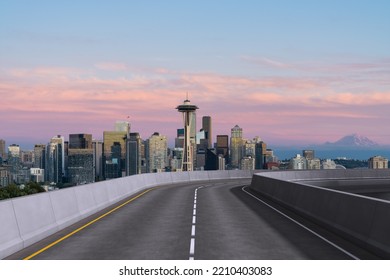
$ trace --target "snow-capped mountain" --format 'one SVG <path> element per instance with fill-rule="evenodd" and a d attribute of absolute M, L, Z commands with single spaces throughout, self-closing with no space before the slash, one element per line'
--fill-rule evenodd
<path fill-rule="evenodd" d="M 358 147 L 371 147 L 378 146 L 379 144 L 375 142 L 364 136 L 356 134 L 352 134 L 344 137 L 333 143 L 327 142 L 326 145 L 339 146 Z"/>

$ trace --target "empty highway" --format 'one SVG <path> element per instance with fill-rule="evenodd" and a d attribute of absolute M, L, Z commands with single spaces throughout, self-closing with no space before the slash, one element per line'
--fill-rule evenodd
<path fill-rule="evenodd" d="M 245 186 L 251 184 L 248 178 L 238 180 L 222 180 L 211 182 L 197 182 L 156 187 L 128 198 L 109 209 L 104 210 L 29 247 L 8 257 L 9 259 L 78 260 L 113 260 L 117 259 L 156 260 L 171 260 L 188 259 L 202 260 L 225 259 L 280 259 L 284 260 L 301 259 L 370 259 L 375 257 L 324 230 L 301 219 L 275 205 L 266 205 L 264 199 L 254 197 Z"/>

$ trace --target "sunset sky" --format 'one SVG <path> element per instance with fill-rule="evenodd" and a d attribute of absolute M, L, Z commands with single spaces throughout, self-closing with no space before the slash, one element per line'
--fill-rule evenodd
<path fill-rule="evenodd" d="M 174 108 L 183 102 L 187 92 L 192 103 L 198 106 L 198 131 L 201 127 L 201 116 L 208 115 L 212 116 L 214 134 L 230 134 L 230 129 L 237 124 L 243 128 L 244 138 L 259 136 L 270 145 L 322 143 L 326 141 L 335 141 L 348 134 L 359 133 L 381 144 L 390 144 L 390 0 L 269 1 L 253 0 L 228 1 L 132 0 L 58 1 L 0 0 L 0 139 L 27 146 L 37 143 L 47 143 L 52 136 L 60 134 L 67 138 L 70 133 L 91 133 L 95 139 L 102 139 L 104 130 L 113 130 L 116 120 L 130 120 L 132 132 L 139 132 L 144 140 L 156 131 L 167 136 L 172 144 L 177 128 L 182 127 L 182 118 Z"/>

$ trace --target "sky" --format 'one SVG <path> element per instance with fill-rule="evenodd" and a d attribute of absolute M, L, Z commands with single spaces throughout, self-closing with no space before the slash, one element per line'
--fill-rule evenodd
<path fill-rule="evenodd" d="M 356 133 L 366 136 L 381 144 L 390 144 L 390 0 L 287 1 L 243 0 L 237 1 L 123 0 L 75 0 L 59 1 L 0 0 L 0 139 L 25 146 L 47 142 L 56 134 L 91 133 L 95 139 L 102 139 L 104 131 L 114 130 L 115 121 L 130 120 L 132 132 L 139 132 L 145 140 L 155 132 L 166 135 L 172 144 L 177 130 L 182 126 L 182 118 L 175 108 L 183 102 L 187 94 L 192 104 L 199 106 L 197 129 L 201 129 L 201 116 L 212 116 L 214 138 L 218 134 L 230 134 L 230 129 L 238 124 L 243 130 L 243 137 L 250 139 L 259 135 L 268 145 L 313 144 L 336 141 L 346 135 Z"/>

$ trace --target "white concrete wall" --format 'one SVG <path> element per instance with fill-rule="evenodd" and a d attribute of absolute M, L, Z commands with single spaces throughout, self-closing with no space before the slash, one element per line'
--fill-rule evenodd
<path fill-rule="evenodd" d="M 71 188 L 0 201 L 0 259 L 18 251 L 72 224 L 109 206 L 125 198 L 142 190 L 159 185 L 184 182 L 217 180 L 218 179 L 251 178 L 254 172 L 234 170 L 236 171 L 202 171 L 186 172 L 158 173 L 137 175 L 80 186 Z"/>
<path fill-rule="evenodd" d="M 26 247 L 51 234 L 58 231 L 58 225 L 55 218 L 53 207 L 50 197 L 50 193 L 43 193 L 43 194 L 27 196 L 16 199 L 12 201 L 17 223 L 18 225 L 20 237 L 23 241 L 23 247 Z M 2 228 L 3 224 L 1 224 Z"/>
<path fill-rule="evenodd" d="M 0 203 L 0 258 L 6 256 L 23 248 L 23 241 L 20 235 L 16 218 L 12 201 L 10 200 L 5 200 Z"/>
<path fill-rule="evenodd" d="M 385 170 L 381 171 L 375 170 L 327 170 L 325 171 L 299 171 L 275 172 L 256 174 L 252 179 L 251 188 L 265 196 L 306 217 L 346 238 L 386 259 L 390 259 L 390 225 L 389 221 L 390 213 L 390 202 L 383 200 L 354 194 L 343 190 L 343 186 L 339 186 L 338 190 L 307 184 L 315 180 L 344 179 L 352 179 L 356 182 L 359 177 L 361 182 L 367 179 L 376 180 L 390 177 L 390 170 Z M 348 180 L 342 183 L 348 185 Z"/>

